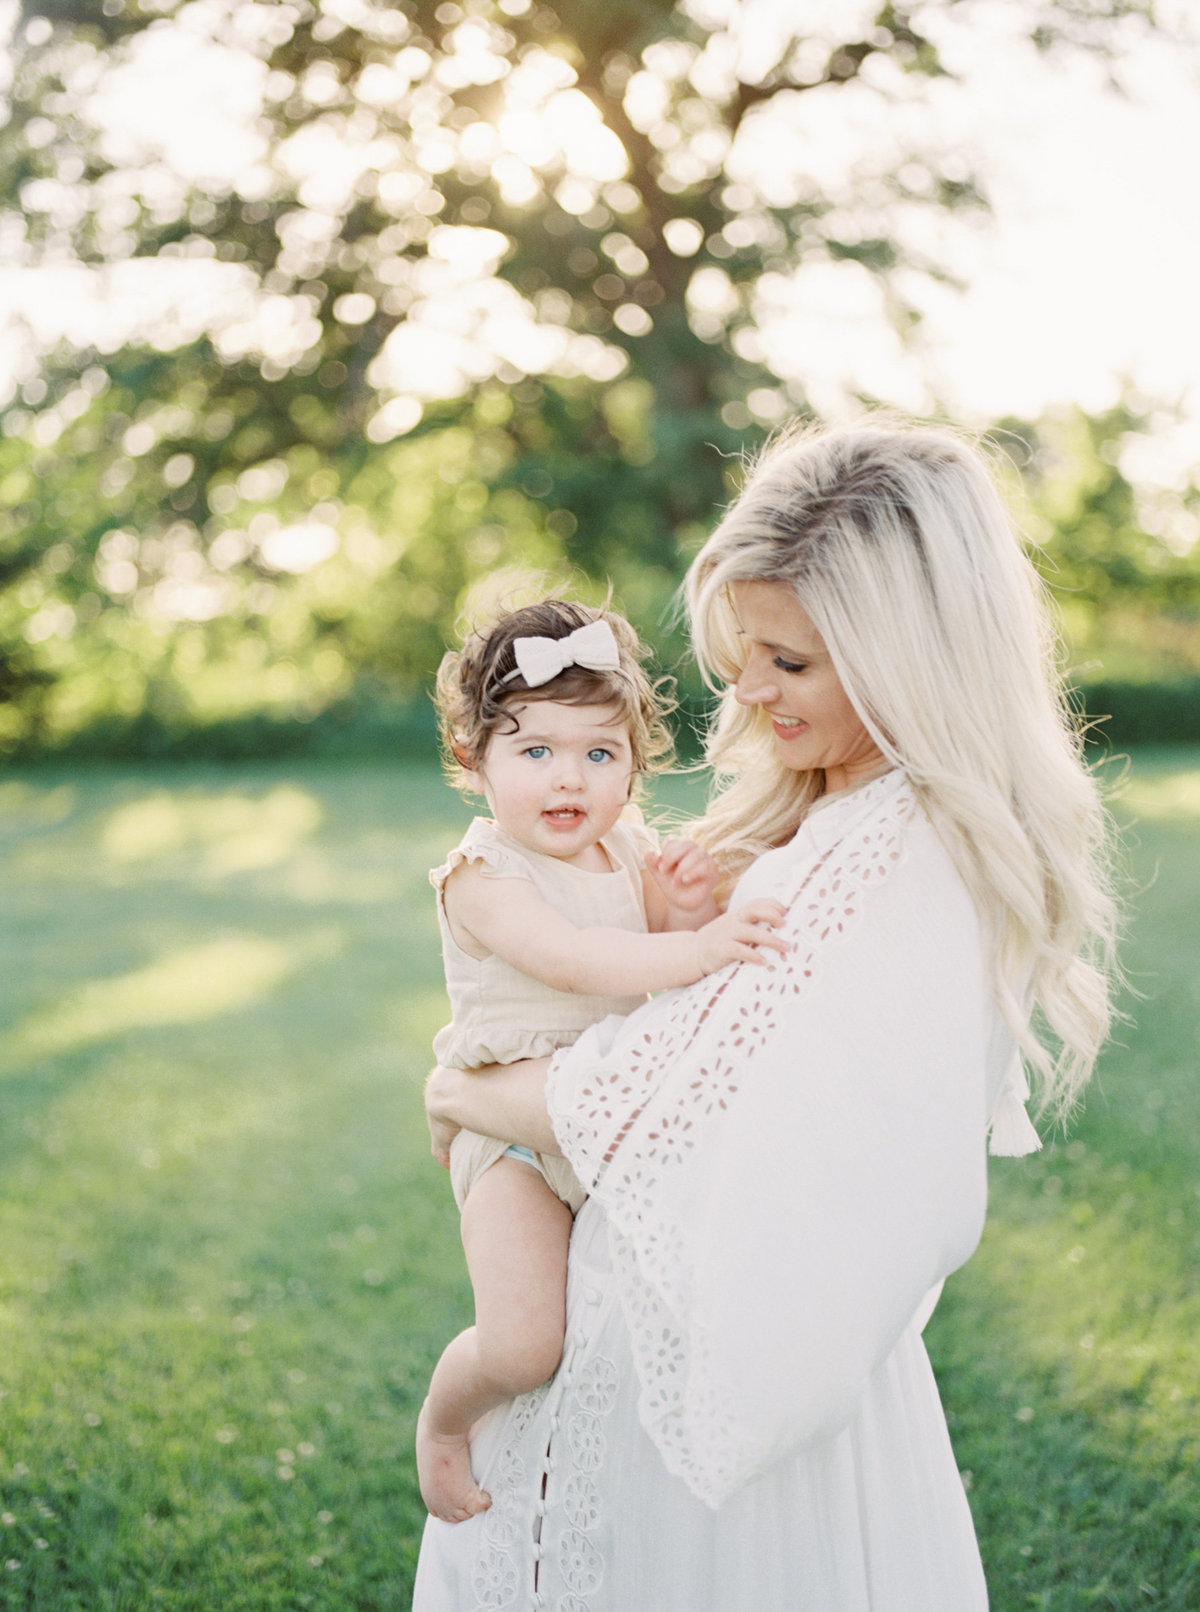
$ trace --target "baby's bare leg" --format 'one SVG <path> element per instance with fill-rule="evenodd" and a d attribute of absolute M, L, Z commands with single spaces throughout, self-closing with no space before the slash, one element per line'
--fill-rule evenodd
<path fill-rule="evenodd" d="M 566 1263 L 572 1216 L 535 1168 L 514 1158 L 502 1157 L 473 1185 L 462 1210 L 462 1237 L 475 1295 L 476 1324 L 452 1340 L 436 1366 L 417 1428 L 417 1462 L 422 1496 L 430 1512 L 446 1521 L 458 1522 L 486 1508 L 491 1502 L 475 1483 L 470 1470 L 468 1437 L 471 1426 L 491 1408 L 514 1395 L 532 1390 L 554 1373 L 561 1356 L 565 1324 Z"/>

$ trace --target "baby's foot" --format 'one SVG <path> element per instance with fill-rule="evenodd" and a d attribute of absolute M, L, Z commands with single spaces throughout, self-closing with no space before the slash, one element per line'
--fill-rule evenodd
<path fill-rule="evenodd" d="M 432 1431 L 428 1425 L 428 1401 L 418 1416 L 415 1442 L 417 1467 L 421 1494 L 430 1514 L 450 1523 L 461 1522 L 487 1509 L 492 1500 L 474 1481 L 471 1471 L 468 1439 L 466 1435 L 443 1434 Z"/>

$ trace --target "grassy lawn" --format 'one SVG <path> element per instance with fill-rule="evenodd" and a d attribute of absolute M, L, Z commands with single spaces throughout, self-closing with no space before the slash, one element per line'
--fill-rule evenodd
<path fill-rule="evenodd" d="M 1028 1161 L 993 1161 L 992 1213 L 980 1252 L 950 1285 L 928 1334 L 983 1546 L 995 1612 L 1160 1609 L 1193 1612 L 1200 1604 L 1200 1112 L 1200 752 L 1141 755 L 1119 799 L 1134 895 L 1125 961 L 1139 999 L 1125 1001 L 1131 1018 L 1104 1059 L 1079 1122 L 1068 1137 Z"/>
<path fill-rule="evenodd" d="M 425 877 L 467 815 L 431 769 L 305 764 L 272 767 L 8 773 L 0 790 L 0 1607 L 60 1612 L 407 1608 L 422 1516 L 409 1454 L 412 1424 L 435 1353 L 465 1317 L 468 1299 L 448 1183 L 428 1158 L 419 1097 L 429 1041 L 445 1013 L 432 900 Z M 1197 1414 L 1200 1087 L 1193 1075 L 1199 1011 L 1194 916 L 1200 905 L 1200 753 L 1141 758 L 1123 800 L 1138 896 L 1128 956 L 1142 999 L 1070 1140 L 1023 1164 L 1000 1161 L 985 1246 L 949 1290 L 928 1334 L 979 1525 L 996 1611 L 1200 1607 L 1200 1418 Z"/>

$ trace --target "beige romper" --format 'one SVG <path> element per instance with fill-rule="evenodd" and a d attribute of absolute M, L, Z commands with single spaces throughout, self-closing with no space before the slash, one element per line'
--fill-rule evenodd
<path fill-rule="evenodd" d="M 608 927 L 646 933 L 641 869 L 646 851 L 654 845 L 651 834 L 638 823 L 620 822 L 599 842 L 615 871 L 598 873 L 526 849 L 486 819 L 476 818 L 446 862 L 429 874 L 437 892 L 445 973 L 453 1020 L 436 1035 L 432 1048 L 439 1064 L 470 1071 L 482 1065 L 545 1056 L 573 1042 L 586 1028 L 611 1014 L 629 1014 L 646 996 L 594 996 L 561 992 L 530 977 L 492 953 L 477 959 L 461 949 L 452 937 L 442 896 L 449 873 L 465 862 L 479 862 L 486 877 L 529 880 L 544 899 L 579 928 Z M 451 1146 L 451 1181 L 460 1208 L 477 1177 L 507 1151 L 506 1142 L 463 1130 Z M 557 1196 L 576 1212 L 586 1196 L 565 1160 L 553 1154 L 533 1154 L 536 1165 Z"/>

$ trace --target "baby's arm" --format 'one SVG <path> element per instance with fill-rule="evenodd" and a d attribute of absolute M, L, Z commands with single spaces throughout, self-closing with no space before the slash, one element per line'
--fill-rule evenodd
<path fill-rule="evenodd" d="M 689 983 L 732 962 L 767 963 L 767 951 L 784 952 L 788 946 L 770 931 L 783 920 L 784 910 L 776 901 L 760 900 L 712 920 L 699 929 L 647 934 L 607 927 L 578 928 L 546 901 L 529 880 L 487 877 L 475 862 L 458 867 L 443 887 L 447 917 L 458 935 L 501 957 L 512 966 L 556 990 L 577 994 L 631 996 Z"/>

